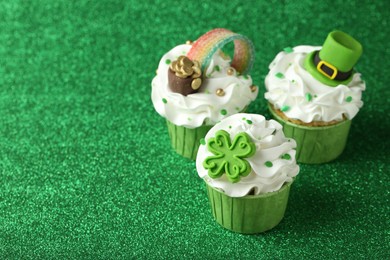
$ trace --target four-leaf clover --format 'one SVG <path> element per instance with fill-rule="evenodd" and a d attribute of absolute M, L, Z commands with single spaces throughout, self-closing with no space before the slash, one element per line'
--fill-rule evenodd
<path fill-rule="evenodd" d="M 217 178 L 221 176 L 225 173 L 229 181 L 235 183 L 239 181 L 241 177 L 247 176 L 251 171 L 250 164 L 244 159 L 253 155 L 256 150 L 255 144 L 251 140 L 249 136 L 244 132 L 239 133 L 234 138 L 232 143 L 231 141 L 229 133 L 223 130 L 216 131 L 215 137 L 208 139 L 207 146 L 208 150 L 214 154 L 213 156 L 208 156 L 203 163 L 203 167 L 208 170 L 208 175 L 212 178 Z"/>

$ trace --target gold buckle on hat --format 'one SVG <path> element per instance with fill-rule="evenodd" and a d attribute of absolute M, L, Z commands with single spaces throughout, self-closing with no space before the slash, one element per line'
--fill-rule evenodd
<path fill-rule="evenodd" d="M 337 75 L 338 71 L 337 68 L 327 62 L 322 60 L 323 61 L 320 61 L 317 65 L 317 69 L 320 73 L 333 80 Z M 332 75 L 327 74 L 325 71 L 323 71 L 321 67 L 323 66 L 324 65 L 329 68 L 333 70 L 333 71 Z"/>

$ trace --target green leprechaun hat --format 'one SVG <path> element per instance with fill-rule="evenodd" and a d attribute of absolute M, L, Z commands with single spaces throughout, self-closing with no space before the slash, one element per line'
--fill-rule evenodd
<path fill-rule="evenodd" d="M 333 87 L 342 84 L 346 85 L 351 79 L 354 72 L 353 68 L 360 57 L 362 53 L 362 47 L 360 43 L 348 34 L 340 31 L 332 31 L 328 36 L 325 41 L 321 50 L 319 51 L 315 51 L 307 55 L 304 65 L 306 70 L 316 79 L 325 84 Z"/>

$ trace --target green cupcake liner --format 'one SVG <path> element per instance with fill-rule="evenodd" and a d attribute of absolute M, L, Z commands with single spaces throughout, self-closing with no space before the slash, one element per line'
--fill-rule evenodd
<path fill-rule="evenodd" d="M 342 153 L 346 145 L 350 127 L 351 125 L 351 120 L 345 120 L 337 124 L 328 126 L 304 126 L 295 124 L 287 121 L 278 116 L 273 109 L 269 105 L 269 109 L 275 119 L 282 124 L 284 133 L 287 137 L 292 138 L 297 142 L 296 155 L 296 160 L 301 163 L 314 164 L 326 163 L 335 159 Z"/>
<path fill-rule="evenodd" d="M 224 193 L 212 187 L 206 183 L 207 190 L 213 216 L 218 223 L 225 228 L 232 231 L 245 234 L 251 234 L 260 233 L 271 229 L 278 225 L 283 218 L 287 205 L 290 188 L 292 182 L 283 185 L 281 189 L 277 191 L 258 195 L 250 195 L 238 198 L 230 197 Z"/>
<path fill-rule="evenodd" d="M 197 154 L 201 139 L 205 137 L 207 133 L 213 126 L 207 125 L 202 126 L 195 128 L 189 128 L 182 126 L 178 126 L 174 124 L 167 120 L 166 119 L 169 134 L 171 141 L 172 146 L 176 152 L 184 157 L 194 160 L 196 159 Z"/>

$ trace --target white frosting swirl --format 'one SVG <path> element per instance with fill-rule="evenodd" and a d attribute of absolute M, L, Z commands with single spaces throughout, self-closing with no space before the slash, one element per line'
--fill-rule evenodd
<path fill-rule="evenodd" d="M 214 137 L 218 130 L 224 130 L 228 132 L 232 141 L 238 133 L 243 132 L 247 133 L 256 147 L 256 151 L 254 155 L 246 159 L 249 163 L 252 169 L 249 175 L 245 177 L 241 177 L 240 181 L 236 183 L 231 183 L 227 178 L 225 174 L 218 178 L 212 179 L 208 174 L 208 170 L 203 167 L 203 161 L 209 156 L 214 155 L 207 149 L 207 145 L 201 145 L 198 151 L 196 165 L 198 175 L 206 181 L 210 186 L 223 190 L 228 196 L 235 197 L 242 197 L 246 195 L 253 189 L 255 195 L 279 190 L 284 183 L 292 181 L 299 171 L 299 167 L 296 163 L 295 157 L 296 151 L 293 149 L 297 146 L 295 140 L 286 138 L 282 130 L 282 126 L 274 120 L 267 121 L 262 115 L 241 113 L 229 117 L 214 126 L 207 134 L 205 138 L 206 142 L 210 138 Z"/>
<path fill-rule="evenodd" d="M 192 94 L 185 96 L 171 91 L 168 85 L 168 73 L 169 65 L 166 60 L 174 61 L 181 55 L 185 55 L 190 49 L 192 45 L 178 45 L 162 57 L 160 61 L 157 73 L 152 82 L 152 92 L 151 97 L 155 108 L 157 112 L 168 120 L 176 125 L 192 128 L 198 127 L 204 124 L 209 125 L 213 125 L 228 116 L 239 112 L 245 109 L 251 101 L 255 100 L 258 94 L 258 90 L 251 92 L 252 81 L 251 77 L 246 75 L 238 76 L 236 72 L 232 75 L 227 75 L 227 71 L 230 67 L 230 61 L 223 58 L 219 51 L 213 57 L 207 70 L 201 87 L 197 93 Z M 216 95 L 216 90 L 220 88 L 224 90 L 225 96 L 220 96 Z"/>
<path fill-rule="evenodd" d="M 315 121 L 320 121 L 329 122 L 333 120 L 343 120 L 343 114 L 350 120 L 356 115 L 363 104 L 361 100 L 362 92 L 366 87 L 359 73 L 355 73 L 351 81 L 346 85 L 341 84 L 335 87 L 331 87 L 324 84 L 315 79 L 309 72 L 304 69 L 304 61 L 308 53 L 319 49 L 322 47 L 306 46 L 298 46 L 293 48 L 293 52 L 289 53 L 283 51 L 279 53 L 269 67 L 270 70 L 265 79 L 265 84 L 267 91 L 264 97 L 278 109 L 284 108 L 284 113 L 287 117 L 300 120 L 307 123 Z"/>

